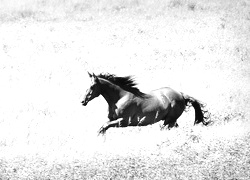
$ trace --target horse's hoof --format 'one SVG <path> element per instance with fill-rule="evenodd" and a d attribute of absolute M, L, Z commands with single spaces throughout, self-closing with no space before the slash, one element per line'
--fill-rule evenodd
<path fill-rule="evenodd" d="M 162 125 L 161 127 L 160 125 L 160 130 L 163 131 L 164 130 L 166 126 Z"/>
<path fill-rule="evenodd" d="M 106 131 L 104 127 L 101 127 L 99 131 L 98 130 L 98 135 L 101 135 L 99 134 L 104 135 Z"/>

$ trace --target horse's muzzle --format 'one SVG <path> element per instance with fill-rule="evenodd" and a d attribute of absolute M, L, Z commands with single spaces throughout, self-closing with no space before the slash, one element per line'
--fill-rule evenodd
<path fill-rule="evenodd" d="M 83 106 L 86 106 L 87 105 L 87 101 L 83 101 L 81 102 Z"/>

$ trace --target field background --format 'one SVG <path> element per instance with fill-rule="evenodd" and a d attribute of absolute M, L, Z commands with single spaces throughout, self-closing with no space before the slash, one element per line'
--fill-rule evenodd
<path fill-rule="evenodd" d="M 0 179 L 153 179 L 250 179 L 250 94 L 250 0 L 245 0 L 95 0 L 25 0 L 21 1 L 9 0 L 0 0 L 0 149 Z M 195 97 L 206 103 L 211 115 L 212 125 L 206 128 L 201 125 L 193 126 L 194 118 L 193 108 L 186 112 L 178 120 L 179 128 L 161 131 L 159 127 L 161 123 L 145 127 L 111 128 L 105 136 L 97 136 L 97 131 L 107 120 L 107 105 L 104 99 L 98 98 L 89 103 L 87 107 L 82 107 L 80 103 L 89 84 L 88 71 L 97 73 L 107 72 L 121 76 L 134 75 L 138 84 L 138 88 L 145 92 L 164 86 L 168 86 Z"/>

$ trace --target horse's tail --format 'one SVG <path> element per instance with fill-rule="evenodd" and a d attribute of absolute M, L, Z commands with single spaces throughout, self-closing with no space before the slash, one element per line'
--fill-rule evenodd
<path fill-rule="evenodd" d="M 201 121 L 204 125 L 208 125 L 210 123 L 209 119 L 210 117 L 210 113 L 206 110 L 205 109 L 205 104 L 190 96 L 182 93 L 182 95 L 185 101 L 185 105 L 191 107 L 189 106 L 193 106 L 193 107 L 195 111 L 195 120 L 194 125 L 197 124 L 201 123 Z"/>

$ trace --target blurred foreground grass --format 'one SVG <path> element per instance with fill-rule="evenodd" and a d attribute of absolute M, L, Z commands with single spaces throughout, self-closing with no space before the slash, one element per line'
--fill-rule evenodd
<path fill-rule="evenodd" d="M 52 149 L 48 155 L 43 154 L 43 149 L 37 154 L 24 153 L 19 156 L 8 156 L 0 158 L 0 179 L 48 179 L 52 180 L 61 179 L 160 179 L 192 179 L 196 180 L 205 179 L 236 179 L 247 180 L 250 176 L 250 161 L 249 157 L 250 149 L 249 142 L 250 134 L 247 127 L 242 126 L 241 122 L 231 122 L 231 123 L 214 127 L 178 128 L 171 131 L 161 131 L 157 130 L 152 127 L 138 128 L 128 128 L 124 131 L 120 129 L 112 129 L 106 137 L 101 138 L 106 140 L 94 149 L 91 154 L 85 154 L 78 149 L 72 150 L 65 146 L 58 147 L 57 152 L 52 153 Z M 148 133 L 155 137 L 149 138 Z M 144 138 L 148 138 L 147 142 Z"/>

